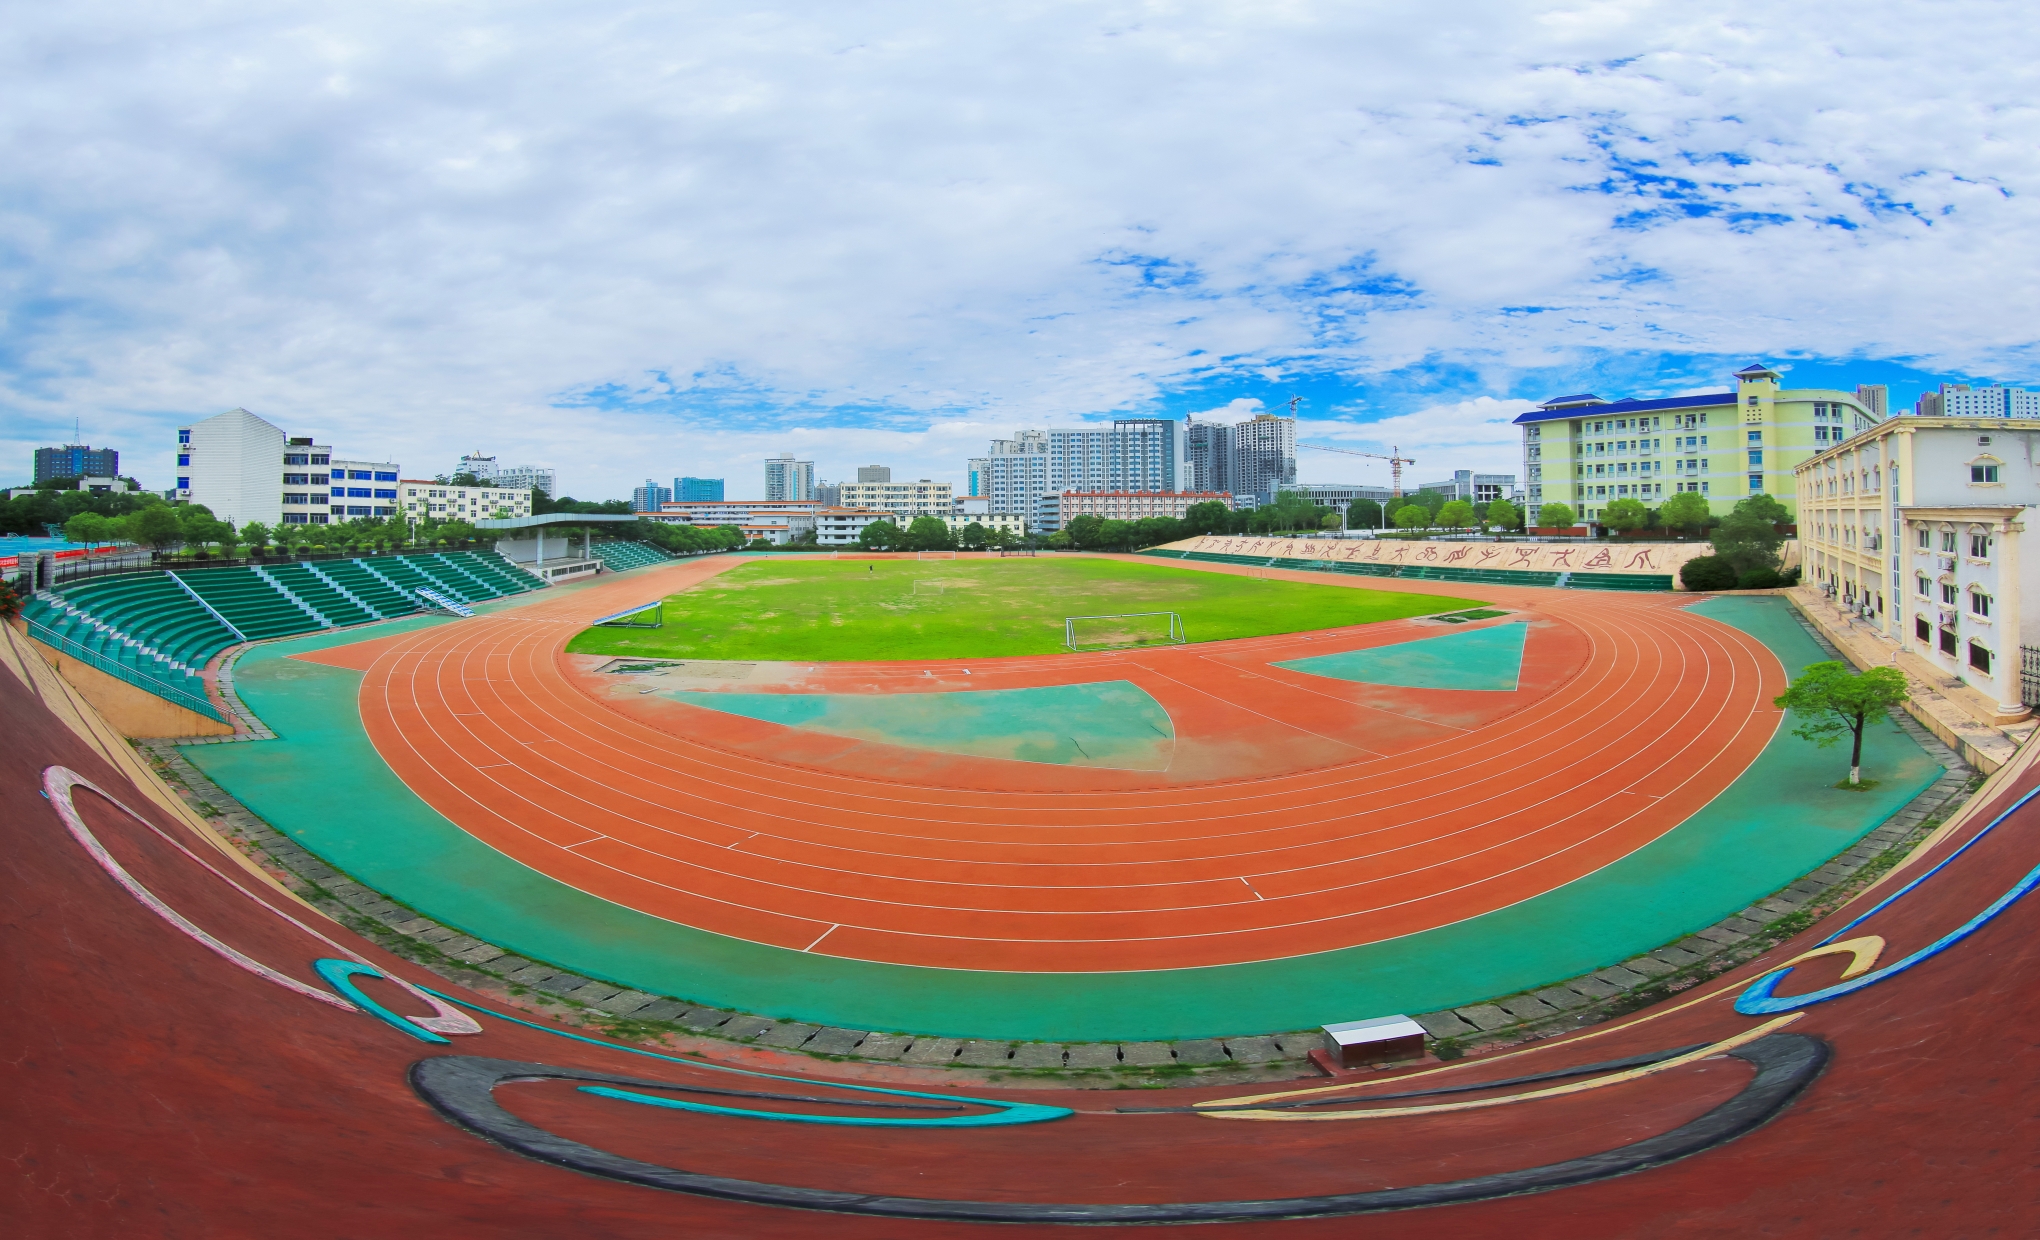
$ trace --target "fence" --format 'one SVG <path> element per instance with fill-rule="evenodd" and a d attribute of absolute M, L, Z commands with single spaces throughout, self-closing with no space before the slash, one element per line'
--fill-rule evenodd
<path fill-rule="evenodd" d="M 2021 646 L 2021 701 L 2028 706 L 2040 707 L 2040 647 Z"/>

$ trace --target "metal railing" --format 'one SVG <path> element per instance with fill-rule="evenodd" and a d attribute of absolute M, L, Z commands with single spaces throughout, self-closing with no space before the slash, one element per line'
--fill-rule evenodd
<path fill-rule="evenodd" d="M 30 637 L 68 656 L 182 707 L 222 723 L 228 722 L 217 708 L 202 694 L 160 679 L 138 669 L 110 658 L 30 618 L 27 622 Z"/>

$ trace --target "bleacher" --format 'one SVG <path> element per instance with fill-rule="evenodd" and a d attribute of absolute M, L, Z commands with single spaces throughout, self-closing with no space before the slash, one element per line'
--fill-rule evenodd
<path fill-rule="evenodd" d="M 1671 591 L 1674 587 L 1672 575 L 1609 573 L 1565 573 L 1496 568 L 1464 568 L 1432 564 L 1394 564 L 1360 561 L 1335 561 L 1180 550 L 1157 548 L 1140 554 L 1181 560 L 1432 581 L 1446 583 L 1657 592 Z"/>
<path fill-rule="evenodd" d="M 235 644 L 365 623 L 422 611 L 420 587 L 465 605 L 541 588 L 542 582 L 493 553 L 447 552 L 319 561 L 287 561 L 91 578 L 40 592 L 25 602 L 23 612 L 35 639 L 161 697 L 215 719 L 222 717 L 208 698 L 202 672 L 214 655 Z"/>
<path fill-rule="evenodd" d="M 661 549 L 642 542 L 609 541 L 592 543 L 590 552 L 610 571 L 623 571 L 667 562 L 671 557 Z"/>
<path fill-rule="evenodd" d="M 257 640 L 309 632 L 328 627 L 311 608 L 251 567 L 228 567 L 177 572 L 178 581 L 198 595 L 247 640 Z"/>

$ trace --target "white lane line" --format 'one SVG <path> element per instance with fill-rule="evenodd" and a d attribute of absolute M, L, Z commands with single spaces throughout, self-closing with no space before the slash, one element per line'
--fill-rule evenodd
<path fill-rule="evenodd" d="M 840 925 L 832 925 L 820 935 L 803 950 L 804 953 L 811 952 L 836 929 L 840 928 Z"/>

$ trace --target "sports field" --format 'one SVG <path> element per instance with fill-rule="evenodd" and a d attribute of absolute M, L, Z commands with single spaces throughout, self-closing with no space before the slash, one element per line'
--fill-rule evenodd
<path fill-rule="evenodd" d="M 1426 615 L 1472 607 L 1477 601 L 1438 595 L 1323 586 L 1104 559 L 1012 559 L 977 561 L 763 561 L 736 568 L 666 599 L 662 629 L 591 628 L 571 640 L 569 652 L 701 659 L 850 661 L 1004 657 L 1054 653 L 1064 650 L 1066 616 L 1169 611 L 1178 612 L 1190 643 L 1272 635 Z"/>

